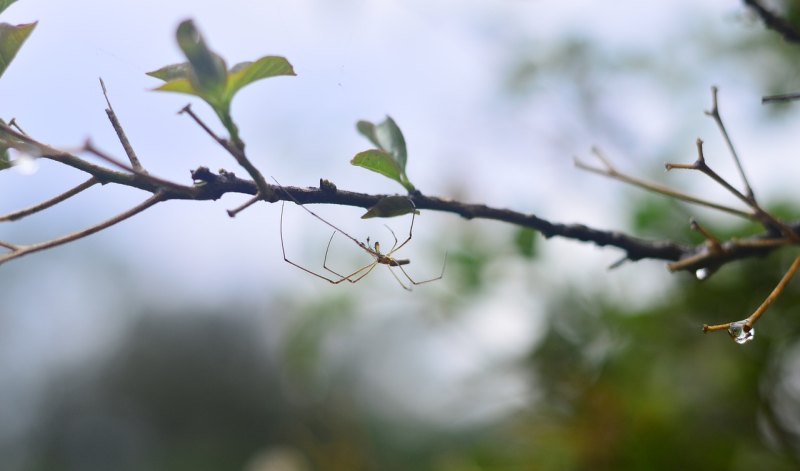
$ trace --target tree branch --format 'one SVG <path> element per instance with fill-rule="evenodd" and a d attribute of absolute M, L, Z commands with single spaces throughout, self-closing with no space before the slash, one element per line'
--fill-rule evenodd
<path fill-rule="evenodd" d="M 767 28 L 771 29 L 781 35 L 787 42 L 800 43 L 800 32 L 792 25 L 784 19 L 779 16 L 762 5 L 756 0 L 743 0 L 745 5 L 749 6 L 759 17 Z"/>

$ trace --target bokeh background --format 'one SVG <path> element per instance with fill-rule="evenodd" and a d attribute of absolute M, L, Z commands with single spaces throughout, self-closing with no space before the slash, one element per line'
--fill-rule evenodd
<path fill-rule="evenodd" d="M 348 470 L 797 469 L 800 460 L 799 291 L 792 286 L 759 324 L 755 341 L 741 347 L 722 335 L 700 335 L 701 324 L 743 319 L 763 300 L 792 260 L 791 252 L 734 264 L 702 283 L 685 274 L 672 275 L 658 262 L 644 261 L 607 270 L 622 253 L 571 241 L 551 240 L 501 224 L 424 211 L 416 220 L 413 241 L 402 250 L 418 280 L 437 274 L 445 251 L 450 257 L 444 278 L 406 293 L 383 268 L 354 286 L 330 286 L 282 262 L 277 205 L 256 205 L 232 220 L 224 213 L 247 198 L 230 194 L 216 202 L 168 202 L 88 239 L 0 266 L 0 470 L 231 470 L 264 471 Z M 721 235 L 750 235 L 759 229 L 701 208 L 690 208 L 574 169 L 573 157 L 591 161 L 590 148 L 599 145 L 620 169 L 733 205 L 732 197 L 699 175 L 663 172 L 663 163 L 693 161 L 696 137 L 704 138 L 710 165 L 737 183 L 734 167 L 714 123 L 702 113 L 711 106 L 710 86 L 720 86 L 720 108 L 760 201 L 786 218 L 797 218 L 795 158 L 800 114 L 797 105 L 761 106 L 760 96 L 799 89 L 798 47 L 786 45 L 733 0 L 652 2 L 430 1 L 299 0 L 291 2 L 20 1 L 3 13 L 2 21 L 40 23 L 0 82 L 3 119 L 15 117 L 28 133 L 55 146 L 76 150 L 87 137 L 114 155 L 124 155 L 106 118 L 98 77 L 104 78 L 116 111 L 144 165 L 154 174 L 188 184 L 190 170 L 200 165 L 242 172 L 189 118 L 175 114 L 189 97 L 149 92 L 159 83 L 143 73 L 182 60 L 173 33 L 181 20 L 193 17 L 211 46 L 232 64 L 270 54 L 286 55 L 299 75 L 255 83 L 237 96 L 233 111 L 255 164 L 285 184 L 310 187 L 325 177 L 344 189 L 375 193 L 401 192 L 395 183 L 347 163 L 370 144 L 355 132 L 355 121 L 392 116 L 404 131 L 409 149 L 408 175 L 421 192 L 529 212 L 551 220 L 629 231 L 648 238 L 700 242 L 686 227 L 691 215 Z M 135 205 L 147 195 L 123 188 L 93 188 L 44 214 L 0 226 L 0 239 L 21 242 L 42 240 L 85 227 Z M 0 214 L 33 204 L 81 182 L 84 175 L 40 161 L 35 172 L 0 172 Z M 286 206 L 287 252 L 301 264 L 319 268 L 330 231 L 299 208 Z M 389 237 L 381 222 L 363 222 L 357 208 L 315 207 L 316 211 L 360 239 Z M 367 257 L 343 239 L 334 245 L 337 266 L 361 266 Z M 194 109 L 212 123 L 211 110 L 194 100 Z M 400 218 L 388 222 L 399 235 L 410 221 Z M 791 16 L 793 7 L 773 2 Z"/>

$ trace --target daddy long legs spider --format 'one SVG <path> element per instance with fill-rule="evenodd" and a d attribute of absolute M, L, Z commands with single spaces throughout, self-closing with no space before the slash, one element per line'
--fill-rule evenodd
<path fill-rule="evenodd" d="M 394 232 L 386 225 L 394 240 L 392 247 L 385 253 L 381 252 L 379 242 L 370 243 L 369 236 L 364 243 L 357 239 L 317 214 L 299 202 L 285 189 L 281 185 L 281 190 L 296 204 L 317 219 L 330 227 L 334 230 L 327 244 L 322 266 L 330 275 L 319 273 L 289 259 L 286 254 L 283 231 L 284 202 L 282 202 L 280 221 L 280 238 L 283 257 L 286 262 L 316 277 L 335 285 L 343 282 L 356 283 L 364 278 L 378 265 L 385 265 L 396 280 L 404 289 L 410 291 L 411 289 L 392 268 L 398 268 L 407 282 L 415 286 L 439 280 L 443 277 L 446 266 L 447 254 L 445 256 L 441 272 L 438 276 L 428 279 L 418 281 L 413 279 L 402 266 L 410 264 L 410 260 L 395 258 L 394 254 L 408 243 L 412 238 L 416 211 L 411 200 L 408 200 L 412 208 L 412 217 L 407 238 L 400 243 Z M 373 261 L 359 268 L 348 274 L 342 274 L 328 267 L 328 256 L 333 239 L 337 232 L 349 239 L 373 258 Z"/>

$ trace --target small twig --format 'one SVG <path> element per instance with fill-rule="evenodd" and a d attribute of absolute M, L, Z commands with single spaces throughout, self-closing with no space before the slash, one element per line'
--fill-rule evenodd
<path fill-rule="evenodd" d="M 699 137 L 696 141 L 698 156 L 697 160 L 691 164 L 686 164 L 666 163 L 664 168 L 668 171 L 675 169 L 681 169 L 696 170 L 706 175 L 722 186 L 728 191 L 749 206 L 753 207 L 756 206 L 755 200 L 747 196 L 734 187 L 707 165 L 704 157 L 703 146 L 703 142 Z"/>
<path fill-rule="evenodd" d="M 189 104 L 188 104 L 178 112 L 181 114 L 186 113 L 208 134 L 236 159 L 237 163 L 246 170 L 255 183 L 262 198 L 267 201 L 276 201 L 277 197 L 274 190 L 267 182 L 262 174 L 249 160 L 242 149 L 233 145 L 227 140 L 218 136 L 194 113 Z"/>
<path fill-rule="evenodd" d="M 140 173 L 146 174 L 147 172 L 141 164 L 133 148 L 129 141 L 125 132 L 114 111 L 109 98 L 106 87 L 102 78 L 99 79 L 104 96 L 108 106 L 106 113 L 131 164 L 132 168 L 136 170 Z"/>
<path fill-rule="evenodd" d="M 744 0 L 745 5 L 749 6 L 754 10 L 764 23 L 766 27 L 773 30 L 782 36 L 788 42 L 800 43 L 800 32 L 796 29 L 787 21 L 763 6 L 756 0 Z"/>
<path fill-rule="evenodd" d="M 232 218 L 236 216 L 239 213 L 257 202 L 261 199 L 260 193 L 256 193 L 254 196 L 238 207 L 231 209 L 227 210 L 227 214 Z"/>
<path fill-rule="evenodd" d="M 645 181 L 623 173 L 614 168 L 598 149 L 593 148 L 592 151 L 604 164 L 606 168 L 600 168 L 589 165 L 575 158 L 575 165 L 580 169 L 605 176 L 643 189 L 689 203 L 711 208 L 747 219 L 752 220 L 756 219 L 755 215 L 744 211 L 715 203 L 677 191 L 671 188 L 654 183 Z"/>
<path fill-rule="evenodd" d="M 697 222 L 693 217 L 690 221 L 690 228 L 695 231 L 698 232 L 704 236 L 711 250 L 715 252 L 720 252 L 722 249 L 720 240 L 708 230 Z"/>
<path fill-rule="evenodd" d="M 119 223 L 143 211 L 164 200 L 164 194 L 161 192 L 156 192 L 146 200 L 140 204 L 101 223 L 73 233 L 51 240 L 29 245 L 14 246 L 6 243 L 2 245 L 13 250 L 8 253 L 0 255 L 0 265 L 13 259 L 32 253 L 48 249 L 74 241 L 93 234 Z"/>
<path fill-rule="evenodd" d="M 130 166 L 119 160 L 96 148 L 90 140 L 87 140 L 84 145 L 83 150 L 90 153 L 119 168 L 132 173 L 140 178 L 145 179 L 153 183 L 166 189 L 171 189 L 181 191 L 185 189 L 185 186 L 151 175 L 148 173 Z"/>
<path fill-rule="evenodd" d="M 26 134 L 22 128 L 19 125 L 16 119 L 17 118 L 13 118 L 9 121 L 8 126 L 16 128 L 20 133 L 25 134 Z"/>
<path fill-rule="evenodd" d="M 19 248 L 17 245 L 6 242 L 0 240 L 0 247 L 2 247 L 10 250 L 13 251 L 19 250 Z"/>
<path fill-rule="evenodd" d="M 745 334 L 751 333 L 755 324 L 764 313 L 771 305 L 780 296 L 792 279 L 800 267 L 800 255 L 794 259 L 793 263 L 773 290 L 756 310 L 745 320 L 715 325 L 703 325 L 703 332 L 711 332 L 725 330 L 729 332 L 733 338 L 737 338 L 740 333 L 739 329 L 742 329 Z"/>
<path fill-rule="evenodd" d="M 786 237 L 795 241 L 800 241 L 800 237 L 789 227 L 784 223 L 760 207 L 753 194 L 752 190 L 748 190 L 749 194 L 745 195 L 733 186 L 708 166 L 705 159 L 703 149 L 703 141 L 698 138 L 696 142 L 698 155 L 697 160 L 691 164 L 681 164 L 669 163 L 665 164 L 666 170 L 679 169 L 697 170 L 709 177 L 719 184 L 729 192 L 753 209 L 754 213 L 749 217 L 761 222 L 768 229 L 775 229 L 781 233 Z M 734 159 L 738 162 L 738 157 Z"/>
<path fill-rule="evenodd" d="M 718 87 L 712 86 L 711 90 L 712 94 L 712 109 L 705 112 L 706 115 L 711 117 L 717 124 L 731 154 L 744 185 L 746 195 L 748 199 L 753 205 L 757 205 L 754 193 L 745 173 L 738 155 L 721 117 L 718 106 Z"/>
<path fill-rule="evenodd" d="M 762 104 L 774 102 L 783 102 L 792 101 L 800 99 L 800 93 L 792 93 L 790 94 L 782 94 L 762 97 Z"/>
<path fill-rule="evenodd" d="M 100 182 L 96 177 L 92 176 L 88 180 L 57 196 L 41 203 L 15 212 L 0 216 L 0 222 L 12 221 L 20 219 L 53 206 L 74 196 Z"/>

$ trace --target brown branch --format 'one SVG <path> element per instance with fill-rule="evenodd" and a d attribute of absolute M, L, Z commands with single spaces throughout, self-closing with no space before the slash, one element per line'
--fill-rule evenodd
<path fill-rule="evenodd" d="M 604 168 L 594 167 L 575 158 L 575 166 L 581 169 L 617 180 L 642 189 L 689 203 L 698 205 L 721 211 L 747 219 L 756 219 L 753 214 L 737 209 L 715 203 L 683 193 L 674 189 L 655 183 L 646 181 L 621 172 L 615 168 L 607 158 L 603 155 L 599 149 L 593 147 L 592 151 L 604 165 Z M 667 164 L 667 170 L 673 168 L 689 168 L 681 164 Z"/>
<path fill-rule="evenodd" d="M 800 43 L 800 32 L 792 25 L 787 21 L 765 7 L 756 0 L 743 0 L 745 5 L 749 6 L 760 18 L 766 27 L 780 34 L 787 42 Z"/>
<path fill-rule="evenodd" d="M 103 94 L 109 107 L 105 110 L 115 132 L 131 164 L 132 168 L 141 173 L 147 173 L 141 164 L 132 146 L 129 141 L 125 132 L 114 111 L 108 96 L 107 90 L 102 78 L 99 78 Z"/>
<path fill-rule="evenodd" d="M 14 221 L 47 209 L 74 196 L 100 182 L 99 180 L 92 175 L 88 180 L 53 198 L 33 206 L 14 212 L 0 216 L 0 222 Z"/>
<path fill-rule="evenodd" d="M 746 320 L 714 325 L 703 325 L 703 332 L 727 331 L 731 337 L 738 342 L 743 343 L 753 338 L 754 326 L 759 319 L 783 292 L 794 276 L 800 267 L 800 255 L 794 259 L 793 263 L 773 290 L 756 310 Z"/>
<path fill-rule="evenodd" d="M 73 233 L 54 239 L 34 244 L 26 245 L 16 245 L 5 243 L 1 244 L 12 251 L 0 255 L 0 265 L 13 259 L 32 253 L 45 250 L 71 242 L 93 234 L 119 223 L 139 213 L 164 200 L 164 195 L 159 192 L 154 194 L 140 204 L 101 223 Z"/>
<path fill-rule="evenodd" d="M 252 163 L 246 155 L 242 147 L 238 147 L 234 145 L 229 141 L 219 136 L 194 113 L 189 104 L 188 104 L 178 112 L 181 114 L 186 113 L 208 134 L 226 150 L 231 154 L 240 166 L 246 170 L 255 183 L 259 191 L 258 192 L 263 199 L 270 201 L 275 198 L 274 191 L 263 175 Z"/>

